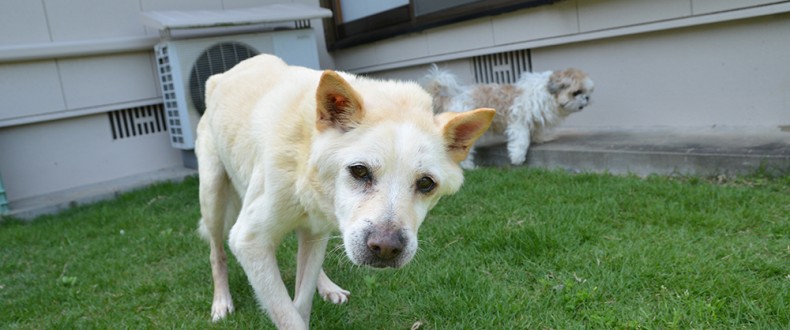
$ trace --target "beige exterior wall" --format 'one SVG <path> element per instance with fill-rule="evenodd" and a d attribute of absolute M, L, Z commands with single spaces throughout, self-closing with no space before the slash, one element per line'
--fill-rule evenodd
<path fill-rule="evenodd" d="M 511 13 L 445 27 L 343 51 L 335 55 L 338 67 L 379 77 L 416 80 L 423 76 L 431 62 L 456 73 L 466 83 L 474 80 L 470 57 L 518 49 L 530 49 L 533 71 L 539 71 L 576 67 L 588 72 L 597 84 L 592 106 L 570 117 L 563 125 L 583 127 L 700 127 L 747 126 L 778 130 L 778 126 L 790 125 L 790 68 L 786 59 L 790 51 L 790 3 L 771 1 L 740 1 L 676 0 L 668 1 L 589 0 L 585 1 L 564 1 L 551 5 Z M 406 49 L 396 61 L 392 59 L 391 49 Z M 447 40 L 456 40 L 453 49 Z"/>
<path fill-rule="evenodd" d="M 15 0 L 0 3 L 0 98 L 6 102 L 0 109 L 0 127 L 4 127 L 93 114 L 119 109 L 161 102 L 152 52 L 153 46 L 159 40 L 158 31 L 144 26 L 140 18 L 140 12 L 154 10 L 227 9 L 249 7 L 281 2 L 276 0 L 130 0 L 104 1 L 82 0 L 67 1 L 50 0 Z M 313 25 L 317 35 L 320 62 L 323 67 L 333 67 L 334 63 L 324 44 L 322 25 L 317 19 Z M 298 2 L 318 6 L 318 0 L 294 0 Z"/>
<path fill-rule="evenodd" d="M 140 18 L 140 11 L 159 10 L 223 9 L 250 7 L 284 2 L 280 0 L 118 0 L 106 1 L 84 0 L 0 0 L 0 101 L 0 171 L 8 198 L 12 203 L 22 199 L 127 177 L 145 175 L 159 170 L 182 166 L 181 151 L 171 147 L 166 132 L 113 140 L 107 112 L 122 109 L 162 103 L 152 46 L 159 41 L 158 31 L 144 26 Z M 321 21 L 315 20 L 312 25 L 317 31 L 321 66 L 333 67 L 332 57 L 325 51 Z M 293 0 L 292 2 L 318 5 L 318 0 Z"/>
<path fill-rule="evenodd" d="M 540 71 L 575 66 L 583 68 L 594 78 L 596 85 L 593 105 L 584 111 L 570 117 L 565 124 L 571 126 L 763 126 L 775 128 L 780 125 L 790 125 L 790 66 L 786 60 L 790 50 L 790 14 L 780 14 L 750 19 L 558 46 L 534 49 L 532 53 L 533 70 Z"/>
<path fill-rule="evenodd" d="M 790 124 L 790 67 L 785 59 L 790 52 L 790 1 L 752 0 L 566 0 L 548 5 L 472 20 L 330 53 L 325 51 L 322 24 L 314 20 L 321 66 L 391 78 L 419 79 L 430 63 L 439 63 L 468 81 L 473 80 L 469 57 L 530 48 L 535 71 L 573 66 L 589 71 L 597 83 L 593 106 L 565 122 L 574 126 L 705 126 L 720 125 L 773 127 Z M 11 201 L 181 165 L 180 151 L 169 147 L 166 132 L 113 141 L 106 112 L 161 102 L 151 46 L 158 41 L 158 32 L 143 26 L 138 15 L 141 11 L 238 8 L 263 5 L 282 0 L 128 0 L 106 1 L 15 0 L 0 2 L 0 141 L 0 173 Z M 291 1 L 317 5 L 319 0 L 295 0 Z"/>
<path fill-rule="evenodd" d="M 659 1 L 642 0 L 565 0 L 552 4 L 463 22 L 341 50 L 333 53 L 337 69 L 355 72 L 376 72 L 435 62 L 439 62 L 520 49 L 530 49 L 658 31 L 675 29 L 776 14 L 790 11 L 790 1 L 752 0 L 666 0 Z"/>
<path fill-rule="evenodd" d="M 181 153 L 170 147 L 166 132 L 113 140 L 107 114 L 94 115 L 35 124 L 10 127 L 0 129 L 0 168 L 10 202 L 18 200 L 77 187 L 170 168 L 181 165 Z"/>

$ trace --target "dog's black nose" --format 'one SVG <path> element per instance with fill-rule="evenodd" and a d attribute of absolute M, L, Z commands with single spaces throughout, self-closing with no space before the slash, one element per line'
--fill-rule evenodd
<path fill-rule="evenodd" d="M 399 256 L 403 252 L 405 245 L 405 239 L 399 230 L 384 230 L 382 231 L 375 231 L 370 233 L 366 241 L 368 248 L 373 255 L 384 260 L 391 260 Z"/>

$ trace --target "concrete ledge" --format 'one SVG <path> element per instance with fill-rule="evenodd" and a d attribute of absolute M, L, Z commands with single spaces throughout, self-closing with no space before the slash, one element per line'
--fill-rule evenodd
<path fill-rule="evenodd" d="M 615 174 L 632 174 L 643 176 L 652 174 L 667 175 L 679 174 L 708 176 L 715 175 L 739 175 L 752 174 L 759 170 L 775 175 L 790 174 L 790 133 L 777 128 L 722 128 L 646 129 L 642 130 L 624 129 L 582 129 L 566 128 L 556 132 L 554 140 L 531 147 L 527 159 L 526 166 L 546 168 L 560 168 L 575 172 L 607 172 Z M 480 166 L 510 166 L 505 144 L 479 149 L 476 158 Z"/>
<path fill-rule="evenodd" d="M 114 198 L 121 193 L 145 187 L 158 182 L 173 181 L 180 181 L 190 176 L 198 174 L 196 170 L 179 167 L 160 170 L 155 172 L 126 177 L 111 181 L 84 186 L 49 194 L 10 202 L 10 216 L 25 220 L 29 220 L 42 215 L 53 214 L 77 205 L 93 203 Z"/>

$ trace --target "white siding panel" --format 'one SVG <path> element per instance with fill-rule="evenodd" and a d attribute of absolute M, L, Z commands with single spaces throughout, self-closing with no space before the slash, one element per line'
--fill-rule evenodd
<path fill-rule="evenodd" d="M 377 52 L 375 44 L 368 44 L 346 49 L 338 50 L 334 52 L 334 59 L 336 67 L 341 69 L 345 69 L 363 67 L 378 64 L 380 64 L 376 54 Z"/>
<path fill-rule="evenodd" d="M 597 84 L 592 105 L 581 112 L 570 116 L 566 124 L 573 126 L 709 126 L 716 125 L 739 126 L 773 126 L 790 124 L 790 95 L 786 92 L 790 84 L 790 68 L 787 64 L 786 54 L 790 54 L 790 43 L 786 43 L 790 28 L 790 13 L 753 19 L 707 25 L 698 27 L 552 47 L 532 49 L 533 68 L 538 71 L 574 66 L 586 70 Z"/>
<path fill-rule="evenodd" d="M 387 41 L 377 43 L 377 56 L 379 61 L 385 63 L 390 62 L 394 62 L 427 56 L 428 54 L 428 49 L 427 40 L 424 34 L 420 33 L 416 33 L 408 35 L 385 40 Z"/>
<path fill-rule="evenodd" d="M 3 103 L 0 107 L 0 121 L 10 119 L 61 111 L 66 108 L 59 81 L 57 67 L 54 61 L 41 61 L 39 62 L 15 63 L 0 66 L 0 99 Z"/>
<path fill-rule="evenodd" d="M 429 30 L 425 35 L 427 37 L 428 53 L 431 55 L 441 54 L 493 46 L 494 44 L 494 37 L 491 26 L 491 18 L 486 18 L 460 23 Z"/>
<path fill-rule="evenodd" d="M 215 10 L 222 9 L 222 0 L 140 0 L 141 7 L 141 11 L 173 10 Z M 157 29 L 145 26 L 146 35 L 158 35 L 158 31 Z"/>
<path fill-rule="evenodd" d="M 170 147 L 166 132 L 113 141 L 108 117 L 105 113 L 91 116 L 0 129 L 0 167 L 9 199 L 12 201 L 80 186 L 103 182 L 128 176 L 145 173 L 181 165 L 180 151 Z"/>
<path fill-rule="evenodd" d="M 200 9 L 213 10 L 222 9 L 222 0 L 140 0 L 141 8 L 142 11 L 171 10 L 195 10 Z"/>
<path fill-rule="evenodd" d="M 587 0 L 578 2 L 580 31 L 584 32 L 656 21 L 677 18 L 691 15 L 691 4 L 689 0 L 663 0 L 659 1 L 653 0 Z"/>
<path fill-rule="evenodd" d="M 0 45 L 7 44 L 41 43 L 50 41 L 49 32 L 43 5 L 40 1 L 28 0 L 8 0 L 0 2 Z"/>
<path fill-rule="evenodd" d="M 139 17 L 140 5 L 138 0 L 114 0 L 110 1 L 100 0 L 44 0 L 51 27 L 53 41 L 63 41 L 108 38 L 122 36 L 128 36 L 145 35 L 145 30 Z"/>
<path fill-rule="evenodd" d="M 782 2 L 783 1 L 769 0 L 692 0 L 692 7 L 694 15 L 735 9 L 748 7 L 766 4 Z"/>
<path fill-rule="evenodd" d="M 380 79 L 389 79 L 413 81 L 420 82 L 427 74 L 432 66 L 432 64 L 427 64 L 425 65 L 419 65 L 400 68 L 375 72 L 368 74 L 369 76 Z M 436 63 L 440 69 L 452 72 L 458 79 L 459 83 L 464 84 L 474 83 L 474 75 L 470 61 L 467 58 L 462 60 L 458 60 Z"/>
<path fill-rule="evenodd" d="M 577 1 L 563 1 L 556 4 L 527 9 L 499 16 L 493 17 L 493 32 L 495 39 L 495 43 L 498 45 L 572 34 L 579 32 L 579 28 L 577 12 Z"/>
<path fill-rule="evenodd" d="M 155 78 L 152 69 L 151 57 L 149 53 L 132 53 L 112 56 L 92 57 L 60 60 L 59 63 L 67 106 L 71 109 L 75 109 L 137 100 L 155 97 L 159 94 L 156 88 Z"/>

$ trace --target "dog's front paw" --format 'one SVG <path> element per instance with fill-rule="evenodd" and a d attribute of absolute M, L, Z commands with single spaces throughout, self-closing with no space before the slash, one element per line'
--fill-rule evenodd
<path fill-rule="evenodd" d="M 226 316 L 234 311 L 234 307 L 232 302 L 230 299 L 226 299 L 222 298 L 223 299 L 215 299 L 212 305 L 212 321 L 215 322 L 219 321 L 225 318 Z"/>
<path fill-rule="evenodd" d="M 510 152 L 509 155 L 510 160 L 512 165 L 515 166 L 519 166 L 525 163 L 526 157 L 527 152 L 525 151 L 523 152 L 519 151 L 517 152 Z"/>
<path fill-rule="evenodd" d="M 514 166 L 519 166 L 523 164 L 524 164 L 526 157 L 511 157 L 511 164 Z"/>
<path fill-rule="evenodd" d="M 343 304 L 347 302 L 350 295 L 350 292 L 339 287 L 336 285 L 334 290 L 329 290 L 325 288 L 319 288 L 319 294 L 324 300 L 333 304 Z"/>
<path fill-rule="evenodd" d="M 335 304 L 342 304 L 348 301 L 348 297 L 350 296 L 350 292 L 340 287 L 331 280 L 322 269 L 318 276 L 317 283 L 317 288 L 318 292 L 323 299 L 328 302 Z"/>

